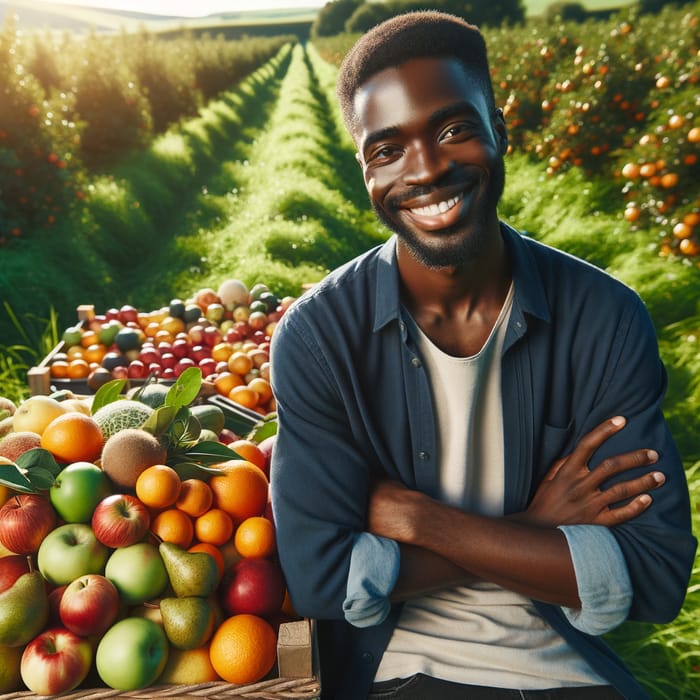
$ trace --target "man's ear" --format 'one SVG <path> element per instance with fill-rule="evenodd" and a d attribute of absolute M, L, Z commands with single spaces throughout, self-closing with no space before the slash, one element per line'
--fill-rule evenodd
<path fill-rule="evenodd" d="M 494 117 L 494 127 L 498 141 L 500 146 L 501 154 L 504 155 L 507 153 L 508 143 L 508 133 L 502 108 L 497 108 Z"/>

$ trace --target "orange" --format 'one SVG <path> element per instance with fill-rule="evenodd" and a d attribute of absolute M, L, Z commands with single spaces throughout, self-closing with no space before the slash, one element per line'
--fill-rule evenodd
<path fill-rule="evenodd" d="M 216 546 L 207 542 L 200 542 L 188 548 L 188 552 L 204 552 L 209 554 L 215 560 L 219 574 L 219 581 L 222 577 L 225 569 L 225 560 L 222 551 Z"/>
<path fill-rule="evenodd" d="M 247 353 L 239 350 L 232 353 L 229 357 L 227 363 L 230 371 L 241 376 L 245 376 L 253 367 L 254 363 Z"/>
<path fill-rule="evenodd" d="M 137 478 L 135 486 L 136 496 L 146 505 L 153 508 L 166 508 L 175 504 L 181 490 L 181 481 L 179 475 L 172 467 L 162 464 L 158 464 L 146 468 Z"/>
<path fill-rule="evenodd" d="M 227 512 L 233 519 L 235 523 L 239 523 L 248 518 L 262 514 L 266 508 L 268 495 L 268 480 L 262 470 L 253 463 L 242 460 L 231 460 L 217 465 L 222 471 L 221 475 L 215 475 L 210 478 L 209 485 L 214 494 L 214 502 L 215 506 Z"/>
<path fill-rule="evenodd" d="M 50 368 L 50 373 L 51 377 L 56 378 L 68 378 L 68 369 L 69 363 L 65 360 L 56 360 L 51 363 Z"/>
<path fill-rule="evenodd" d="M 213 493 L 208 484 L 200 479 L 194 478 L 182 480 L 179 494 L 175 502 L 175 506 L 189 515 L 193 517 L 197 517 L 205 513 L 211 506 L 213 502 Z"/>
<path fill-rule="evenodd" d="M 230 443 L 228 447 L 238 454 L 245 460 L 254 464 L 264 470 L 266 462 L 266 458 L 263 452 L 254 441 L 244 438 L 240 438 Z"/>
<path fill-rule="evenodd" d="M 260 376 L 258 376 L 250 380 L 248 384 L 248 388 L 253 389 L 258 395 L 258 403 L 261 405 L 267 404 L 272 398 L 272 389 L 269 381 Z"/>
<path fill-rule="evenodd" d="M 194 537 L 194 525 L 192 520 L 187 514 L 180 510 L 172 508 L 160 512 L 156 515 L 151 524 L 151 530 L 160 540 L 174 543 L 184 548 L 188 548 L 191 544 Z"/>
<path fill-rule="evenodd" d="M 210 660 L 217 674 L 231 684 L 248 684 L 261 680 L 273 667 L 276 660 L 276 649 L 277 641 L 275 631 L 267 621 L 260 617 L 249 614 L 239 614 L 225 619 L 216 630 L 210 644 Z"/>
<path fill-rule="evenodd" d="M 231 390 L 236 386 L 240 386 L 244 384 L 243 379 L 235 373 L 225 371 L 219 373 L 214 381 L 214 384 L 218 392 L 222 395 L 228 397 Z"/>
<path fill-rule="evenodd" d="M 51 453 L 58 462 L 69 463 L 81 461 L 93 462 L 100 457 L 104 441 L 103 435 L 99 426 L 92 417 L 76 411 L 69 411 L 53 419 L 42 432 L 40 446 Z"/>
<path fill-rule="evenodd" d="M 77 358 L 69 361 L 67 372 L 70 379 L 81 379 L 85 378 L 89 375 L 91 370 L 88 361 L 82 358 Z"/>
<path fill-rule="evenodd" d="M 83 348 L 86 348 L 93 344 L 99 343 L 99 336 L 97 332 L 93 330 L 84 330 L 81 337 L 80 344 Z"/>
<path fill-rule="evenodd" d="M 246 386 L 242 385 L 240 386 L 234 386 L 229 393 L 228 397 L 235 402 L 248 408 L 256 408 L 258 404 L 258 393 Z"/>
<path fill-rule="evenodd" d="M 260 516 L 253 516 L 243 521 L 235 531 L 234 542 L 236 549 L 242 557 L 261 558 L 270 556 L 276 551 L 275 530 L 273 523 L 267 518 Z"/>
<path fill-rule="evenodd" d="M 201 542 L 212 544 L 218 546 L 225 544 L 232 538 L 234 530 L 234 524 L 231 516 L 224 511 L 218 508 L 212 508 L 194 520 L 194 530 L 196 538 Z"/>
<path fill-rule="evenodd" d="M 215 344 L 211 351 L 211 357 L 218 362 L 220 361 L 227 362 L 229 358 L 233 352 L 233 347 L 231 343 L 224 341 Z"/>
<path fill-rule="evenodd" d="M 93 343 L 86 348 L 83 357 L 88 363 L 92 362 L 101 363 L 107 351 L 106 346 L 101 343 Z"/>

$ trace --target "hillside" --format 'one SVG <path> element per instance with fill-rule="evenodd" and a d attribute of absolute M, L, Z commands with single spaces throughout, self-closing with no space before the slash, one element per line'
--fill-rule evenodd
<path fill-rule="evenodd" d="M 15 15 L 19 26 L 25 30 L 48 30 L 84 33 L 90 31 L 107 32 L 148 30 L 154 32 L 173 31 L 185 26 L 201 31 L 212 31 L 221 27 L 256 26 L 264 24 L 282 24 L 311 23 L 317 10 L 313 8 L 303 9 L 255 10 L 217 14 L 199 18 L 147 14 L 135 11 L 125 11 L 48 3 L 32 0 L 0 0 L 0 26 L 8 15 Z"/>

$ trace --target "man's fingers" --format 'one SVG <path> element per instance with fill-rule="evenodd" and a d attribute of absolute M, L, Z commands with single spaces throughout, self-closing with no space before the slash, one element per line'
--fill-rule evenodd
<path fill-rule="evenodd" d="M 644 494 L 645 492 L 653 490 L 662 485 L 665 481 L 665 477 L 663 473 L 659 472 L 651 472 L 635 479 L 616 484 L 607 489 L 600 492 L 599 498 L 606 506 L 610 506 Z"/>
<path fill-rule="evenodd" d="M 602 511 L 595 521 L 595 524 L 611 527 L 621 524 L 638 516 L 646 510 L 652 504 L 652 497 L 648 494 L 644 493 L 636 497 L 629 503 L 623 506 Z"/>
<path fill-rule="evenodd" d="M 590 480 L 597 486 L 599 486 L 612 477 L 622 473 L 631 469 L 648 466 L 658 461 L 658 454 L 656 451 L 647 449 L 640 449 L 625 454 L 612 456 L 604 460 L 594 469 L 590 473 Z"/>
<path fill-rule="evenodd" d="M 605 421 L 597 426 L 584 436 L 580 440 L 571 454 L 572 462 L 578 464 L 586 464 L 598 448 L 609 438 L 623 428 L 626 422 L 625 418 L 621 416 L 616 416 Z"/>

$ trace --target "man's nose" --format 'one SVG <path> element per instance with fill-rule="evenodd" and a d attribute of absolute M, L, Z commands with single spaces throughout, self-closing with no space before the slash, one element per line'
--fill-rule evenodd
<path fill-rule="evenodd" d="M 420 141 L 410 143 L 406 153 L 406 169 L 404 179 L 407 184 L 423 184 L 432 183 L 440 179 L 444 174 L 450 170 L 453 164 L 435 145 Z"/>

